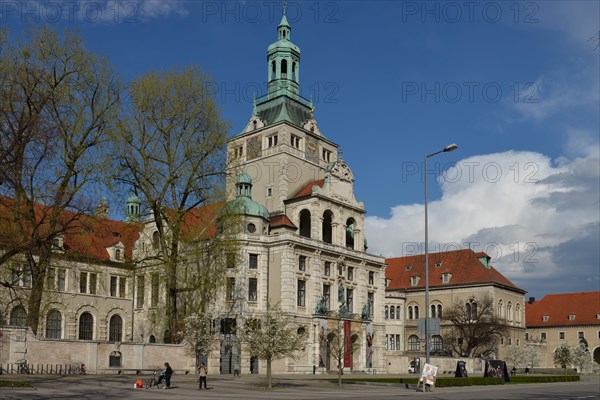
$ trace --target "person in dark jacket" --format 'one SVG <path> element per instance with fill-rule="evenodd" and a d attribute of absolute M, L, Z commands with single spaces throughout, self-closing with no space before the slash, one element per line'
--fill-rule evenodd
<path fill-rule="evenodd" d="M 164 389 L 169 389 L 170 387 L 171 379 L 172 373 L 173 375 L 173 370 L 170 366 L 168 362 L 165 362 L 164 364 L 165 368 L 163 372 L 165 383 Z"/>

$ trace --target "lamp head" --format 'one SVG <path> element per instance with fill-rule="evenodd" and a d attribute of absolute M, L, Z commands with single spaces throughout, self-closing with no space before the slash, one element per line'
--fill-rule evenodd
<path fill-rule="evenodd" d="M 456 144 L 451 144 L 447 146 L 443 149 L 443 152 L 448 152 L 456 150 L 458 147 L 458 145 Z"/>

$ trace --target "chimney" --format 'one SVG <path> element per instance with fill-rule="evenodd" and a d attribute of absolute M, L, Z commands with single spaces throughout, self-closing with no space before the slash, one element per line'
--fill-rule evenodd
<path fill-rule="evenodd" d="M 533 304 L 535 301 L 535 297 L 529 297 L 528 303 L 531 304 Z"/>

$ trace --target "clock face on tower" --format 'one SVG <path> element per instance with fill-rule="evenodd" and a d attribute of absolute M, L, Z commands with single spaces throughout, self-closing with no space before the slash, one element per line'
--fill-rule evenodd
<path fill-rule="evenodd" d="M 252 138 L 248 141 L 247 159 L 250 160 L 255 158 L 260 157 L 262 149 L 261 142 L 261 136 L 257 136 Z"/>

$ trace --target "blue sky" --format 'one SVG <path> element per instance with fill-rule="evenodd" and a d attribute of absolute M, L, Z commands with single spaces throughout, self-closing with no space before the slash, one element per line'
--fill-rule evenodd
<path fill-rule="evenodd" d="M 499 270 L 534 297 L 548 293 L 600 290 L 599 141 L 600 124 L 599 1 L 487 1 L 475 2 L 401 1 L 295 1 L 288 4 L 288 19 L 292 27 L 292 39 L 302 50 L 300 77 L 304 97 L 312 96 L 321 132 L 343 148 L 343 156 L 354 172 L 356 197 L 365 203 L 368 216 L 365 229 L 370 251 L 387 256 L 409 255 L 422 249 L 423 233 L 423 156 L 456 142 L 459 150 L 430 159 L 430 236 L 434 250 L 466 247 L 489 252 Z M 275 40 L 282 9 L 280 1 L 135 1 L 21 2 L 0 0 L 0 24 L 15 34 L 32 25 L 43 24 L 79 30 L 89 50 L 107 56 L 126 81 L 152 69 L 198 65 L 212 74 L 224 117 L 232 122 L 232 135 L 239 133 L 250 118 L 253 93 L 266 93 L 266 47 Z"/>

